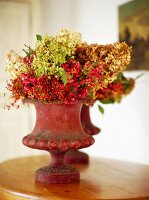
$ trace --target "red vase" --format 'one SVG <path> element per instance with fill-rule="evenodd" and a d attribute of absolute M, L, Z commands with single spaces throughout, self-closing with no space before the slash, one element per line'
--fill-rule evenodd
<path fill-rule="evenodd" d="M 82 105 L 81 103 L 68 105 L 62 104 L 56 104 L 47 103 L 35 102 L 36 114 L 36 123 L 34 128 L 32 132 L 28 135 L 23 138 L 23 144 L 31 148 L 49 151 L 51 155 L 51 161 L 49 165 L 38 169 L 35 173 L 35 177 L 36 181 L 48 183 L 63 183 L 78 182 L 80 178 L 79 172 L 74 168 L 64 164 L 64 157 L 65 153 L 69 150 L 74 150 L 87 147 L 93 144 L 94 140 L 92 136 L 88 135 L 83 131 L 80 120 L 80 113 Z"/>
<path fill-rule="evenodd" d="M 82 107 L 81 112 L 81 122 L 83 129 L 87 134 L 91 135 L 95 135 L 99 133 L 100 131 L 100 129 L 92 124 L 90 116 L 90 106 L 88 106 L 84 104 Z"/>
<path fill-rule="evenodd" d="M 82 107 L 81 112 L 81 121 L 82 127 L 85 132 L 90 135 L 95 135 L 99 133 L 100 131 L 100 129 L 92 124 L 90 117 L 90 106 L 88 106 L 84 104 Z M 85 153 L 77 150 L 71 150 L 67 152 L 65 156 L 65 162 L 68 163 L 72 163 L 85 164 L 89 163 L 89 158 L 88 154 Z"/>

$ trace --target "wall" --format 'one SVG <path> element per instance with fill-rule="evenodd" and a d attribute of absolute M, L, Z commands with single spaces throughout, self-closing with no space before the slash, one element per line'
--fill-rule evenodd
<path fill-rule="evenodd" d="M 44 34 L 46 33 L 55 34 L 56 31 L 64 27 L 71 28 L 69 29 L 74 29 L 81 32 L 83 36 L 83 38 L 89 42 L 98 42 L 103 44 L 117 41 L 118 37 L 118 33 L 117 29 L 118 24 L 117 11 L 118 13 L 117 6 L 124 2 L 128 2 L 128 0 L 92 0 L 94 1 L 88 0 L 70 0 L 72 1 L 66 0 L 42 0 L 42 9 L 43 9 L 41 30 L 40 33 Z"/>
<path fill-rule="evenodd" d="M 100 127 L 103 131 L 98 135 L 94 137 L 96 141 L 94 145 L 88 148 L 83 150 L 93 156 L 107 157 L 117 159 L 127 160 L 140 163 L 149 164 L 149 146 L 148 148 L 149 132 L 148 120 L 149 118 L 149 106 L 148 108 L 149 96 L 148 88 L 149 82 L 149 72 L 144 72 L 143 77 L 138 80 L 135 89 L 132 94 L 124 99 L 121 104 L 109 105 L 104 106 L 105 110 L 105 114 L 102 117 L 99 113 L 96 104 L 91 110 L 91 117 L 94 124 Z M 37 2 L 33 12 L 38 13 L 34 22 L 37 23 L 36 30 L 38 34 L 44 34 L 48 33 L 53 34 L 59 29 L 63 27 L 71 28 L 80 31 L 88 42 L 97 42 L 103 44 L 115 42 L 118 40 L 118 29 L 117 6 L 126 1 L 122 0 L 91 0 L 43 0 Z M 15 120 L 11 114 L 12 125 L 8 127 L 7 122 L 3 123 L 3 145 L 1 145 L 0 150 L 1 155 L 0 160 L 4 160 L 9 158 L 26 155 L 41 153 L 37 150 L 28 149 L 21 144 L 21 138 L 26 134 L 25 131 L 28 131 L 28 133 L 32 130 L 35 119 L 34 108 L 21 108 L 18 112 L 19 117 L 25 120 L 21 121 L 18 127 Z M 142 72 L 126 72 L 127 76 L 135 77 Z M 29 115 L 30 117 L 30 121 L 27 120 L 28 117 L 24 117 L 26 110 L 31 110 Z M 7 111 L 1 111 L 3 116 L 7 116 Z M 12 131 L 8 134 L 8 130 L 13 130 L 15 128 L 15 137 Z M 5 141 L 9 139 L 9 145 L 5 146 Z"/>

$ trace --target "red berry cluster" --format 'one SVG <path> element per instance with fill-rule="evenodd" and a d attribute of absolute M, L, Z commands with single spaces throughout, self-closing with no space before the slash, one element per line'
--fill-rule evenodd
<path fill-rule="evenodd" d="M 13 98 L 17 100 L 20 99 L 34 99 L 44 101 L 54 101 L 63 102 L 66 104 L 75 103 L 79 101 L 80 100 L 85 100 L 88 96 L 88 89 L 89 79 L 84 76 L 84 80 L 81 76 L 81 67 L 79 62 L 72 60 L 71 60 L 61 66 L 66 70 L 66 72 L 68 77 L 68 81 L 66 85 L 64 85 L 62 81 L 57 77 L 53 76 L 49 77 L 45 75 L 42 76 L 37 78 L 33 72 L 29 74 L 27 73 L 22 73 L 21 76 L 20 76 L 13 80 L 7 85 L 8 91 L 9 89 L 12 93 Z"/>
<path fill-rule="evenodd" d="M 31 65 L 32 61 L 33 62 L 35 55 L 33 52 L 31 55 L 30 53 L 30 55 L 23 58 L 23 60 L 24 64 L 29 65 L 27 66 Z"/>
<path fill-rule="evenodd" d="M 28 73 L 23 73 L 18 77 L 10 82 L 7 87 L 12 93 L 12 97 L 16 100 L 23 99 L 28 99 L 44 101 L 53 101 L 62 102 L 66 104 L 76 103 L 81 100 L 86 101 L 92 101 L 91 93 L 90 91 L 92 86 L 94 88 L 97 83 L 99 82 L 101 74 L 101 70 L 102 66 L 100 64 L 98 68 L 89 69 L 91 68 L 89 62 L 82 66 L 79 61 L 74 60 L 70 60 L 63 64 L 62 63 L 62 68 L 64 68 L 67 74 L 67 83 L 65 86 L 62 81 L 59 77 L 55 76 L 48 77 L 46 74 L 40 77 L 36 77 L 33 70 Z M 106 93 L 110 90 L 115 90 L 114 87 L 118 90 L 118 86 L 109 85 L 109 90 L 103 89 L 100 93 L 100 99 L 103 94 L 104 98 Z M 33 60 L 35 54 L 31 54 L 29 58 L 27 57 L 24 58 L 24 62 L 29 65 Z"/>

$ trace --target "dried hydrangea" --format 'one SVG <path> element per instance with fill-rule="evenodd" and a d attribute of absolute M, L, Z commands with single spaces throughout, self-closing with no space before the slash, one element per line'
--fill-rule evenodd
<path fill-rule="evenodd" d="M 37 43 L 35 49 L 28 48 L 28 50 L 24 50 L 27 56 L 22 57 L 13 51 L 11 51 L 8 55 L 6 63 L 6 69 L 11 78 L 6 88 L 11 92 L 15 102 L 20 99 L 28 99 L 44 101 L 56 101 L 66 103 L 76 103 L 79 101 L 91 101 L 96 99 L 97 91 L 104 88 L 113 81 L 115 80 L 119 72 L 123 71 L 130 60 L 130 56 L 131 48 L 125 43 L 117 43 L 109 45 L 103 45 L 93 44 L 89 45 L 81 40 L 81 34 L 76 32 L 70 31 L 63 29 L 55 36 L 51 36 L 47 35 L 44 37 L 37 35 Z"/>
<path fill-rule="evenodd" d="M 81 34 L 73 31 L 69 31 L 65 29 L 59 31 L 57 35 L 55 37 L 46 35 L 44 38 L 37 42 L 36 48 L 35 51 L 36 56 L 33 62 L 35 73 L 37 77 L 44 75 L 48 75 L 48 76 L 52 75 L 56 75 L 61 78 L 64 72 L 63 67 L 62 69 L 61 64 L 66 62 L 68 60 L 73 58 L 75 50 L 76 45 L 80 43 L 81 43 Z"/>
<path fill-rule="evenodd" d="M 6 67 L 6 70 L 9 75 L 12 78 L 10 79 L 14 79 L 18 77 L 18 75 L 19 77 L 21 73 L 24 73 L 28 71 L 27 67 L 23 61 L 23 58 L 16 53 L 12 50 L 8 53 L 7 58 L 5 63 Z"/>
<path fill-rule="evenodd" d="M 106 87 L 106 85 L 114 81 L 116 78 L 119 72 L 124 70 L 129 63 L 130 61 L 131 56 L 130 55 L 131 51 L 131 47 L 127 47 L 129 46 L 124 42 L 120 43 L 116 43 L 108 45 L 102 45 L 94 44 L 88 45 L 87 43 L 83 43 L 77 46 L 76 50 L 75 59 L 79 61 L 84 67 L 86 64 L 91 67 L 93 66 L 96 68 L 99 66 L 101 69 L 101 79 L 99 79 L 99 83 L 101 82 L 102 84 L 98 84 L 97 87 L 102 88 Z"/>

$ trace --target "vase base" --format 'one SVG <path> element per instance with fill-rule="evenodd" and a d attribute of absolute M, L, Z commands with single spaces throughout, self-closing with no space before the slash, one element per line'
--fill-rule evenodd
<path fill-rule="evenodd" d="M 49 184 L 56 183 L 68 183 L 79 182 L 80 180 L 80 175 L 79 171 L 78 171 L 74 168 L 69 166 L 55 167 L 46 166 L 46 167 L 41 168 L 36 171 L 35 174 L 35 180 L 39 182 L 46 183 L 51 183 Z"/>
<path fill-rule="evenodd" d="M 77 150 L 72 150 L 68 151 L 65 155 L 64 160 L 65 163 L 80 164 L 88 164 L 89 162 L 89 156 L 87 154 Z"/>

